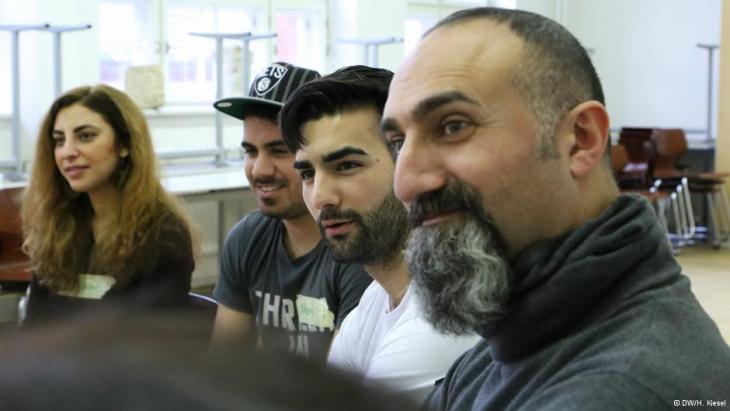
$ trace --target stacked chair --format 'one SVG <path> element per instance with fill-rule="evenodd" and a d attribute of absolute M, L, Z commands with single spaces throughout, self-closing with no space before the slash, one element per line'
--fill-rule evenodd
<path fill-rule="evenodd" d="M 730 206 L 723 182 L 730 174 L 726 173 L 692 173 L 678 165 L 677 161 L 687 150 L 688 146 L 684 131 L 679 129 L 622 128 L 619 138 L 619 145 L 612 147 L 612 164 L 619 186 L 623 192 L 636 192 L 646 197 L 654 204 L 659 221 L 663 226 L 675 251 L 698 240 L 703 240 L 718 248 L 730 239 Z M 708 218 L 705 226 L 697 226 L 692 196 L 701 196 L 704 202 L 703 207 Z"/>
<path fill-rule="evenodd" d="M 653 161 L 651 147 L 641 149 L 641 158 L 637 157 L 637 150 L 632 151 L 633 156 L 630 160 L 626 145 L 620 144 L 611 146 L 611 166 L 621 192 L 638 194 L 646 198 L 654 206 L 658 222 L 670 238 L 669 226 L 666 217 L 669 207 L 673 210 L 678 210 L 678 196 L 661 191 L 652 185 L 649 176 Z M 674 226 L 682 225 L 679 220 L 675 220 Z M 674 251 L 678 249 L 670 243 Z M 678 213 L 674 213 L 678 219 Z"/>
<path fill-rule="evenodd" d="M 656 163 L 653 171 L 656 186 L 665 189 L 681 186 L 690 206 L 692 203 L 690 199 L 691 195 L 700 196 L 705 199 L 703 205 L 706 210 L 707 219 L 705 226 L 699 227 L 694 224 L 694 215 L 690 215 L 692 224 L 693 235 L 690 241 L 698 239 L 705 240 L 717 248 L 730 239 L 730 205 L 725 188 L 725 180 L 730 174 L 726 173 L 693 173 L 678 165 L 678 159 L 688 150 L 688 144 L 684 131 L 680 129 L 655 129 L 651 136 L 656 152 Z"/>

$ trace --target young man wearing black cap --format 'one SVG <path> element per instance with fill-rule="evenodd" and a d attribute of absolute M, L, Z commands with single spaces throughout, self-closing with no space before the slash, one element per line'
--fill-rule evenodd
<path fill-rule="evenodd" d="M 288 150 L 282 138 L 277 117 L 281 108 L 291 93 L 304 83 L 319 77 L 318 72 L 279 62 L 270 65 L 255 77 L 247 97 L 222 99 L 214 104 L 215 109 L 244 121 L 245 125 L 242 145 L 245 152 L 245 171 L 252 191 L 256 197 L 259 209 L 245 216 L 230 232 L 221 253 L 220 275 L 212 296 L 219 302 L 213 333 L 213 344 L 228 343 L 259 346 L 324 361 L 334 331 L 357 304 L 361 295 L 370 282 L 370 278 L 360 265 L 340 264 L 334 261 L 302 199 L 301 181 L 293 167 L 294 156 Z"/>

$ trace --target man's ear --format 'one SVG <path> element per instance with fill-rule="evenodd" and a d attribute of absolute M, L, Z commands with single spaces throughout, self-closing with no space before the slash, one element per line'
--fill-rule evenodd
<path fill-rule="evenodd" d="M 575 179 L 583 177 L 600 164 L 605 152 L 609 135 L 609 116 L 604 106 L 600 102 L 592 100 L 581 103 L 570 111 L 565 118 L 567 128 L 572 129 L 571 145 L 568 153 L 571 173 Z"/>

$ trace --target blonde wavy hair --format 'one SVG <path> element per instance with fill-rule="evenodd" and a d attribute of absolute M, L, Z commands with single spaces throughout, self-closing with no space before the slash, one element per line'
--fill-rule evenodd
<path fill-rule="evenodd" d="M 42 123 L 37 140 L 30 184 L 26 190 L 21 210 L 24 238 L 23 249 L 30 256 L 35 274 L 41 282 L 54 291 L 78 288 L 79 272 L 101 273 L 114 276 L 119 284 L 125 284 L 133 273 L 147 271 L 156 263 L 162 241 L 170 242 L 172 247 L 188 244 L 192 251 L 192 236 L 190 223 L 178 200 L 166 192 L 160 183 L 157 163 L 148 126 L 143 113 L 125 93 L 106 85 L 95 85 L 75 88 L 63 94 L 52 104 Z M 129 156 L 120 159 L 119 167 L 111 177 L 120 194 L 115 225 L 111 224 L 95 239 L 91 229 L 93 210 L 87 193 L 75 193 L 59 171 L 55 161 L 52 133 L 58 113 L 64 108 L 79 104 L 101 115 L 114 131 L 117 146 L 128 148 Z M 160 238 L 160 229 L 170 225 L 177 226 L 176 233 L 186 237 L 181 245 L 180 238 Z"/>

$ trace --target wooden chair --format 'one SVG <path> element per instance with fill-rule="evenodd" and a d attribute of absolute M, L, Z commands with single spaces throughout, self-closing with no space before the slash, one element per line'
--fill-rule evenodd
<path fill-rule="evenodd" d="M 21 250 L 22 242 L 22 228 L 20 216 L 20 207 L 23 190 L 22 188 L 13 188 L 0 190 L 0 282 L 25 282 L 30 280 L 30 258 Z"/>
<path fill-rule="evenodd" d="M 677 252 L 679 247 L 684 243 L 671 240 L 677 236 L 681 236 L 687 228 L 682 225 L 683 220 L 679 218 L 681 210 L 678 203 L 678 196 L 660 191 L 654 187 L 646 187 L 646 176 L 639 176 L 630 173 L 634 170 L 626 171 L 626 166 L 629 162 L 626 147 L 620 144 L 612 145 L 610 154 L 612 170 L 622 193 L 632 193 L 640 195 L 647 199 L 654 207 L 657 217 L 658 222 L 667 235 L 667 238 L 674 251 Z M 672 211 L 674 227 L 678 227 L 681 232 L 679 233 L 670 232 L 670 227 L 666 217 L 668 211 Z M 642 182 L 642 186 L 637 185 L 637 181 Z"/>
<path fill-rule="evenodd" d="M 623 171 L 624 176 L 619 182 L 620 188 L 625 189 L 648 190 L 652 192 L 663 193 L 669 197 L 669 203 L 670 207 L 666 207 L 664 211 L 669 212 L 669 222 L 667 232 L 673 246 L 678 249 L 691 242 L 695 235 L 695 226 L 690 197 L 687 188 L 681 184 L 664 183 L 655 179 L 656 155 L 656 148 L 652 136 L 657 129 L 653 128 L 622 128 L 619 135 L 619 145 L 625 148 L 628 162 Z M 627 180 L 626 175 L 634 177 Z"/>
<path fill-rule="evenodd" d="M 648 128 L 622 128 L 619 134 L 619 145 L 624 147 L 625 151 L 626 163 L 622 170 L 622 178 L 619 182 L 623 188 L 649 188 L 654 167 L 655 155 L 651 135 L 654 129 Z"/>
<path fill-rule="evenodd" d="M 681 129 L 654 129 L 650 139 L 654 142 L 656 153 L 654 172 L 655 177 L 660 178 L 668 178 L 685 176 L 692 180 L 700 181 L 704 179 L 715 181 L 723 180 L 730 177 L 730 173 L 726 172 L 696 173 L 691 173 L 684 167 L 680 165 L 679 160 L 688 151 L 688 143 L 685 132 Z"/>

